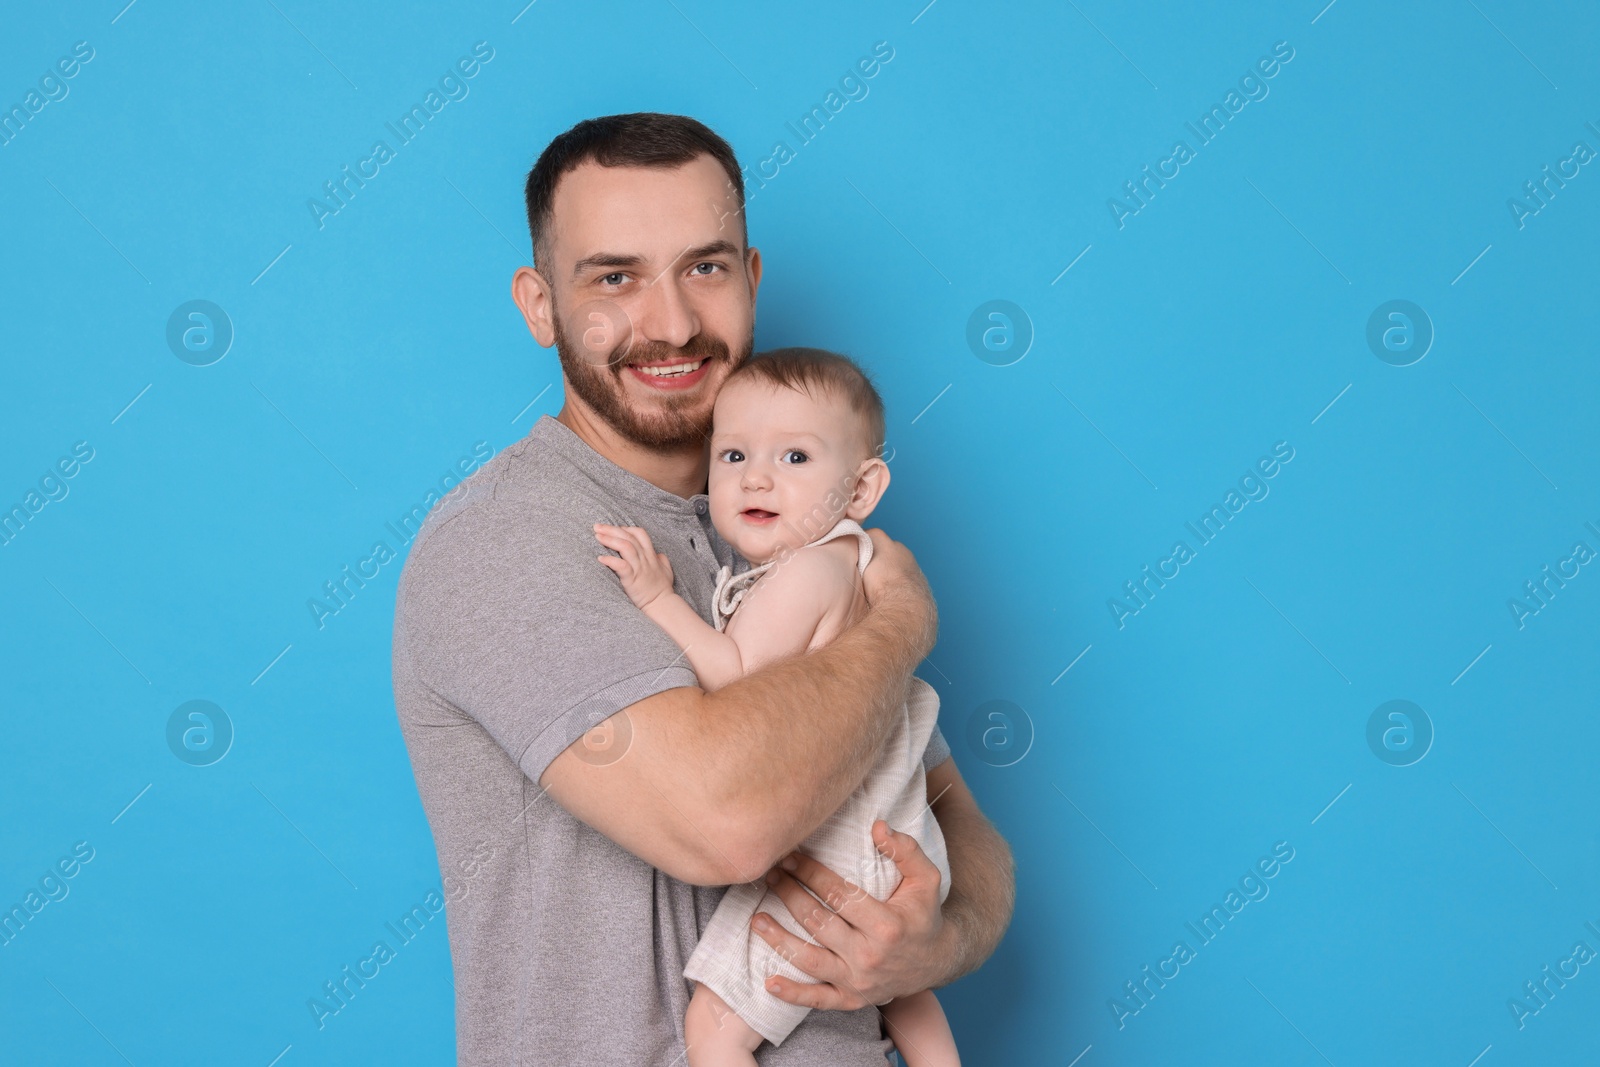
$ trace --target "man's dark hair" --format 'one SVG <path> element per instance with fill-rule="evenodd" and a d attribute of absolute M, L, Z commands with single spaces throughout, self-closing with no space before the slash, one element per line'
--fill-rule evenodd
<path fill-rule="evenodd" d="M 699 121 L 685 116 L 647 112 L 606 116 L 583 120 L 551 141 L 529 172 L 525 186 L 526 208 L 536 267 L 543 265 L 548 251 L 547 232 L 551 221 L 554 192 L 561 177 L 589 160 L 605 167 L 628 166 L 676 168 L 703 154 L 709 155 L 724 168 L 738 204 L 742 248 L 748 241 L 744 219 L 745 191 L 741 172 L 735 154 L 726 141 Z"/>

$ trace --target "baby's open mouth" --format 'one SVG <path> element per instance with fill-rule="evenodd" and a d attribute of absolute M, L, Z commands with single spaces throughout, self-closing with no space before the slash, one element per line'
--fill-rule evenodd
<path fill-rule="evenodd" d="M 772 512 L 757 508 L 749 508 L 740 513 L 753 521 L 764 522 L 777 517 L 777 513 Z"/>

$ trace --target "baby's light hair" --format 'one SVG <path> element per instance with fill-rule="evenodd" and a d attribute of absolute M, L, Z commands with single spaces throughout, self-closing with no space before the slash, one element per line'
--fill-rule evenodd
<path fill-rule="evenodd" d="M 841 354 L 810 347 L 785 347 L 755 354 L 733 371 L 726 382 L 748 377 L 814 395 L 823 392 L 845 400 L 851 409 L 864 423 L 870 457 L 881 458 L 885 444 L 886 424 L 884 407 L 881 397 L 867 373 L 852 360 Z"/>

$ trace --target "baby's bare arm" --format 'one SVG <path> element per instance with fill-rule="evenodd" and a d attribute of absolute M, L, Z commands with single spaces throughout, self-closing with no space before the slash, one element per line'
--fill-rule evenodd
<path fill-rule="evenodd" d="M 806 652 L 825 617 L 847 613 L 855 595 L 853 550 L 849 559 L 827 545 L 800 548 L 774 565 L 744 596 L 730 630 L 738 648 L 744 672 L 751 672 L 766 664 Z M 855 540 L 847 542 L 854 550 Z"/>
<path fill-rule="evenodd" d="M 646 529 L 595 523 L 596 539 L 618 555 L 597 557 L 598 561 L 616 573 L 628 598 L 669 635 L 683 651 L 705 692 L 716 690 L 745 674 L 737 645 L 730 638 L 706 623 L 673 589 L 672 569 L 666 554 L 656 551 Z"/>
<path fill-rule="evenodd" d="M 596 524 L 596 539 L 619 554 L 596 558 L 619 575 L 625 593 L 681 647 L 703 690 L 714 691 L 769 662 L 806 652 L 820 622 L 831 612 L 847 611 L 855 592 L 852 568 L 837 550 L 821 546 L 803 548 L 782 559 L 748 589 L 740 604 L 736 634 L 715 630 L 673 588 L 672 570 L 665 554 L 656 551 L 645 529 Z"/>
<path fill-rule="evenodd" d="M 683 598 L 669 590 L 643 606 L 644 613 L 666 632 L 683 651 L 703 690 L 710 692 L 721 688 L 746 673 L 738 645 L 730 636 L 707 624 Z"/>
<path fill-rule="evenodd" d="M 693 885 L 723 886 L 756 878 L 816 830 L 861 783 L 895 725 L 902 721 L 909 676 L 937 639 L 937 610 L 925 578 L 908 548 L 873 528 L 874 557 L 862 580 L 869 611 L 821 648 L 761 667 L 714 693 L 683 685 L 639 700 L 612 718 L 631 726 L 633 739 L 627 758 L 601 764 L 585 758 L 581 738 L 552 761 L 537 781 L 568 813 L 653 865 Z M 905 993 L 937 985 L 950 971 L 953 954 L 945 952 L 933 970 L 889 991 Z M 878 959 L 895 960 L 906 954 L 880 941 L 871 949 Z M 931 918 L 939 913 L 932 897 L 924 909 Z M 621 559 L 606 557 L 615 570 Z"/>
<path fill-rule="evenodd" d="M 704 690 L 713 691 L 770 662 L 806 652 L 820 623 L 830 610 L 847 610 L 854 591 L 850 572 L 835 552 L 801 549 L 775 565 L 745 592 L 738 609 L 737 625 L 730 624 L 728 632 L 720 632 L 708 624 L 676 593 L 667 592 L 651 600 L 642 610 L 682 647 Z"/>

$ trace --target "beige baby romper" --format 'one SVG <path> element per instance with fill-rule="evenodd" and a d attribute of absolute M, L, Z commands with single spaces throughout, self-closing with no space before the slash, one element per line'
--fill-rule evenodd
<path fill-rule="evenodd" d="M 871 837 L 871 826 L 880 817 L 893 829 L 911 835 L 940 872 L 940 903 L 949 895 L 950 875 L 945 841 L 928 802 L 922 757 L 936 724 L 939 700 L 931 685 L 912 676 L 908 700 L 872 771 L 840 808 L 801 844 L 799 849 L 878 900 L 886 899 L 899 883 L 901 875 L 893 860 L 879 853 Z M 774 1045 L 780 1045 L 811 1009 L 781 1000 L 765 990 L 764 981 L 775 973 L 806 984 L 817 981 L 786 960 L 749 927 L 756 910 L 764 911 L 797 937 L 816 943 L 793 918 L 781 898 L 764 883 L 765 871 L 759 880 L 728 887 L 684 970 L 685 977 L 710 987 L 744 1021 Z M 735 576 L 724 566 L 714 596 L 713 619 L 720 632 L 750 586 L 776 562 L 770 561 Z M 859 539 L 858 569 L 864 573 L 872 553 L 872 541 L 860 525 L 846 517 L 810 545 L 852 535 Z"/>

